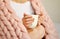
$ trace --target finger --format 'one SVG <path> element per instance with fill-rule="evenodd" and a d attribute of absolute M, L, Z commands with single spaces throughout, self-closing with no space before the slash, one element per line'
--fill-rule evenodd
<path fill-rule="evenodd" d="M 24 13 L 24 17 L 27 16 L 29 16 L 30 18 L 31 15 Z"/>
<path fill-rule="evenodd" d="M 33 21 L 23 21 L 24 24 L 29 24 L 33 23 Z"/>
<path fill-rule="evenodd" d="M 33 17 L 31 16 L 25 16 L 24 18 L 26 19 L 31 18 Z"/>
<path fill-rule="evenodd" d="M 24 16 L 30 16 L 28 14 L 24 13 Z"/>
<path fill-rule="evenodd" d="M 34 23 L 32 22 L 34 21 L 30 21 L 25 23 L 28 25 Z"/>
<path fill-rule="evenodd" d="M 32 18 L 29 18 L 25 19 L 25 21 L 34 21 L 34 19 Z"/>
<path fill-rule="evenodd" d="M 24 13 L 24 16 L 31 16 L 28 14 Z"/>
<path fill-rule="evenodd" d="M 34 21 L 32 20 L 28 20 L 30 21 L 24 20 L 23 23 L 30 23 L 30 24 Z"/>
<path fill-rule="evenodd" d="M 27 28 L 32 25 L 30 24 L 26 24 L 25 25 Z"/>
<path fill-rule="evenodd" d="M 23 18 L 27 19 L 28 18 L 32 18 L 32 16 L 26 14 L 25 13 Z"/>

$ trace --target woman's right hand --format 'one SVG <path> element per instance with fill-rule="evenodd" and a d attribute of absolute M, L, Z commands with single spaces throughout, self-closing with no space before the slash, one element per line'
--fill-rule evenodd
<path fill-rule="evenodd" d="M 25 27 L 29 28 L 34 20 L 34 19 L 31 15 L 25 14 L 24 15 L 24 16 L 22 20 L 23 20 L 23 23 Z"/>

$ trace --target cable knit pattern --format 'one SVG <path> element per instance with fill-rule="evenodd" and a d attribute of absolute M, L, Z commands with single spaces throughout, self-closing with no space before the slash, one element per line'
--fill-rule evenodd
<path fill-rule="evenodd" d="M 30 39 L 30 37 L 29 37 L 27 32 L 23 24 L 22 25 L 22 20 L 21 22 L 20 18 L 17 17 L 14 11 L 10 6 L 9 4 L 9 0 L 0 0 L 0 39 Z"/>

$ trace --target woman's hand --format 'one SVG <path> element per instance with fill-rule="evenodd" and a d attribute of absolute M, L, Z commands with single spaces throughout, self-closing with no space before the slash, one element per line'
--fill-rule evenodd
<path fill-rule="evenodd" d="M 30 25 L 31 27 L 31 25 L 34 20 L 34 18 L 32 18 L 32 16 L 25 14 L 24 15 L 24 16 L 22 20 L 23 20 L 23 22 L 24 26 L 28 28 Z"/>

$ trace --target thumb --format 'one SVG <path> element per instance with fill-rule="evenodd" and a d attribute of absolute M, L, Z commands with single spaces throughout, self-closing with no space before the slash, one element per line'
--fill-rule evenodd
<path fill-rule="evenodd" d="M 31 16 L 28 14 L 24 13 L 24 16 Z"/>

